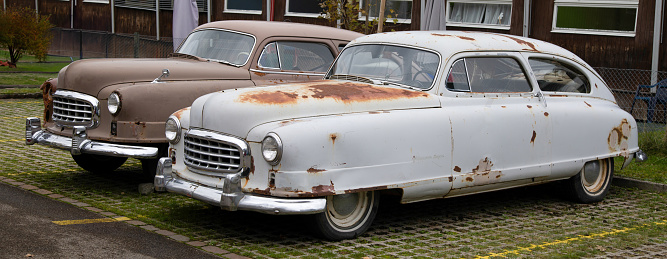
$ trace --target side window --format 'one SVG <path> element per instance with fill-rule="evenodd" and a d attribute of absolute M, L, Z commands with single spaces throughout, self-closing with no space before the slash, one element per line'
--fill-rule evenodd
<path fill-rule="evenodd" d="M 319 43 L 299 42 L 273 42 L 267 45 L 262 52 L 259 59 L 258 66 L 265 68 L 271 68 L 285 70 L 321 72 L 325 72 L 333 62 L 334 58 L 333 54 L 327 45 Z"/>
<path fill-rule="evenodd" d="M 574 67 L 564 63 L 554 60 L 546 59 L 533 58 L 529 59 L 529 63 L 536 77 L 539 86 L 542 91 L 555 92 L 590 93 L 591 89 L 589 81 L 582 72 Z"/>
<path fill-rule="evenodd" d="M 447 79 L 446 87 L 450 90 L 455 91 L 463 91 L 493 93 L 512 92 L 531 92 L 532 88 L 519 62 L 512 58 L 483 57 L 485 58 L 465 58 L 458 60 L 453 64 Z"/>

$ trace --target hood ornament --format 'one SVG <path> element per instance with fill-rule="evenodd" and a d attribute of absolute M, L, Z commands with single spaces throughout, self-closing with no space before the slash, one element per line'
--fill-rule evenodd
<path fill-rule="evenodd" d="M 163 76 L 165 78 L 169 77 L 170 73 L 171 72 L 167 69 L 163 69 L 162 72 L 162 74 L 158 77 L 154 79 L 151 83 L 165 83 L 162 80 Z"/>

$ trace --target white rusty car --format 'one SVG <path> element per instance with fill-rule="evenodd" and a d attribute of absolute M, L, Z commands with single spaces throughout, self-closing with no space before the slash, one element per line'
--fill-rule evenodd
<path fill-rule="evenodd" d="M 226 90 L 200 97 L 192 105 L 173 114 L 166 123 L 166 135 L 170 142 L 169 156 L 160 159 L 155 180 L 156 189 L 178 193 L 219 206 L 230 211 L 247 210 L 273 214 L 312 214 L 316 229 L 326 238 L 335 240 L 355 237 L 367 230 L 376 214 L 381 193 L 399 194 L 403 203 L 458 196 L 561 180 L 566 180 L 567 191 L 579 202 L 589 203 L 602 200 L 610 188 L 614 167 L 614 157 L 624 157 L 624 167 L 635 158 L 640 162 L 647 157 L 638 147 L 637 125 L 632 116 L 620 108 L 600 75 L 576 55 L 555 45 L 537 40 L 501 34 L 445 31 L 441 32 L 401 32 L 370 35 L 354 40 L 339 55 L 324 80 L 265 87 Z"/>

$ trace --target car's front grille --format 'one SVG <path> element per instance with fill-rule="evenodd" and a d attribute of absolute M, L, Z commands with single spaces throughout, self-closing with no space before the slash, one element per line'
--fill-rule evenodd
<path fill-rule="evenodd" d="M 68 126 L 82 126 L 93 127 L 97 124 L 96 115 L 98 109 L 97 105 L 97 101 L 94 97 L 81 94 L 73 94 L 70 92 L 57 92 L 53 96 L 53 116 L 52 114 L 53 121 L 59 125 Z"/>
<path fill-rule="evenodd" d="M 190 131 L 185 134 L 184 143 L 184 160 L 186 165 L 193 168 L 212 172 L 227 173 L 234 173 L 239 172 L 242 168 L 242 162 L 244 152 L 238 147 L 232 143 L 227 142 L 210 135 L 198 135 L 194 132 Z"/>

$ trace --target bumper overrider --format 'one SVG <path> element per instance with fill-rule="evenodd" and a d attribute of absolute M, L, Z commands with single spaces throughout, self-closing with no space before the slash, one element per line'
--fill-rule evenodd
<path fill-rule="evenodd" d="M 41 123 L 39 118 L 34 117 L 26 118 L 26 144 L 31 145 L 36 143 L 70 151 L 72 155 L 79 155 L 83 153 L 89 154 L 110 156 L 119 157 L 130 157 L 140 159 L 150 159 L 158 157 L 158 148 L 151 147 L 124 145 L 101 142 L 94 141 L 87 139 L 86 128 L 83 126 L 74 126 L 72 138 L 57 135 L 41 129 Z"/>
<path fill-rule="evenodd" d="M 326 198 L 301 199 L 283 198 L 260 196 L 241 192 L 241 174 L 226 174 L 223 179 L 223 188 L 214 188 L 183 179 L 172 173 L 172 158 L 164 157 L 159 159 L 154 183 L 156 191 L 167 191 L 180 194 L 218 206 L 225 210 L 232 211 L 243 210 L 271 214 L 289 215 L 294 214 L 314 214 L 324 212 L 326 207 Z"/>

